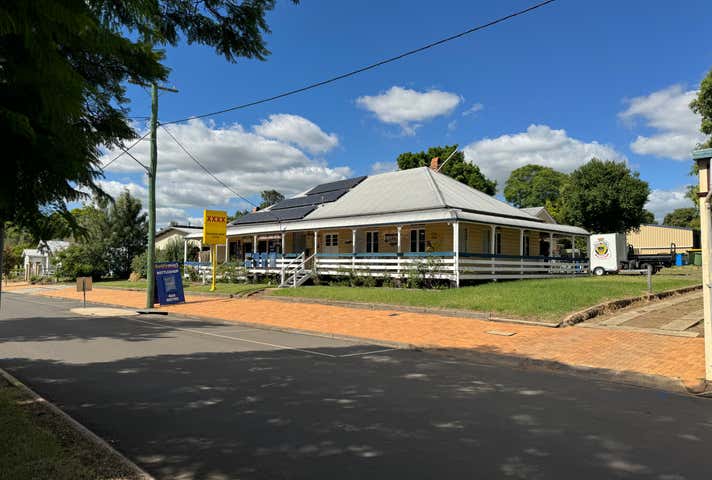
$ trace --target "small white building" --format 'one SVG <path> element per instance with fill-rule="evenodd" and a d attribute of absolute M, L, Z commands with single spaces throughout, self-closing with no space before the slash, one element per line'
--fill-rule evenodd
<path fill-rule="evenodd" d="M 184 225 L 170 225 L 158 231 L 155 237 L 155 249 L 165 249 L 170 243 L 178 241 L 182 243 L 186 236 L 192 233 L 202 233 L 202 226 Z M 188 245 L 198 245 L 199 241 L 189 241 Z"/>
<path fill-rule="evenodd" d="M 25 280 L 27 281 L 33 276 L 45 276 L 54 273 L 54 265 L 51 258 L 57 253 L 67 248 L 71 243 L 59 240 L 50 240 L 48 241 L 40 241 L 36 249 L 25 249 L 22 254 L 23 258 L 23 266 L 25 274 Z"/>

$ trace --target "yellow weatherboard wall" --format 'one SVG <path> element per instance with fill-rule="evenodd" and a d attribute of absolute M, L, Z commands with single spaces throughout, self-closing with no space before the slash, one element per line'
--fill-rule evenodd
<path fill-rule="evenodd" d="M 226 243 L 227 223 L 227 212 L 223 211 L 208 210 L 204 210 L 203 233 L 203 243 L 209 245 L 217 245 Z"/>

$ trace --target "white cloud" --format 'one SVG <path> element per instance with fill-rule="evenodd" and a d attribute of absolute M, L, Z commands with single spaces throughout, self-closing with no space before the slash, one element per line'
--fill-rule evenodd
<path fill-rule="evenodd" d="M 645 207 L 653 213 L 657 221 L 661 222 L 666 214 L 678 208 L 692 208 L 693 205 L 689 198 L 686 197 L 687 190 L 684 186 L 674 190 L 664 190 L 658 189 L 652 190 Z"/>
<path fill-rule="evenodd" d="M 342 179 L 353 174 L 348 166 L 332 167 L 311 158 L 303 151 L 283 141 L 276 140 L 248 131 L 238 124 L 218 128 L 199 120 L 193 120 L 187 123 L 167 126 L 170 131 L 203 165 L 234 190 L 245 197 L 254 199 L 262 190 L 275 189 L 288 196 L 301 192 L 317 184 Z M 174 215 L 178 217 L 165 219 L 184 221 L 196 214 L 189 209 L 224 208 L 231 212 L 238 208 L 252 208 L 249 204 L 221 185 L 208 175 L 182 151 L 163 129 L 158 128 L 158 157 L 157 206 L 165 216 Z M 119 182 L 115 178 L 111 180 L 102 181 L 102 185 L 108 193 L 115 195 L 127 188 L 146 205 L 146 192 L 145 181 L 140 185 L 134 182 Z M 141 174 L 145 179 L 144 170 L 125 156 L 110 165 L 106 173 Z M 140 142 L 131 152 L 140 160 L 147 164 L 149 156 L 149 142 Z M 104 164 L 114 157 L 119 151 L 108 151 L 103 158 Z"/>
<path fill-rule="evenodd" d="M 254 132 L 264 137 L 274 139 L 293 144 L 314 154 L 325 153 L 337 146 L 339 142 L 338 138 L 336 134 L 327 134 L 318 126 L 306 118 L 297 115 L 285 114 L 274 114 L 269 116 L 269 120 L 265 120 L 259 125 L 253 127 Z"/>
<path fill-rule="evenodd" d="M 689 109 L 689 104 L 697 94 L 693 90 L 685 91 L 681 85 L 674 85 L 665 89 L 654 92 L 649 95 L 637 97 L 627 101 L 629 107 L 619 114 L 619 118 L 632 125 L 637 118 L 643 119 L 646 126 L 656 132 L 649 136 L 639 135 L 630 145 L 632 151 L 639 154 L 645 154 L 678 160 L 689 160 L 691 152 L 706 137 L 699 131 L 700 123 L 700 118 Z"/>
<path fill-rule="evenodd" d="M 476 113 L 484 109 L 484 105 L 480 103 L 475 103 L 469 108 L 465 110 L 462 114 L 464 116 L 468 116 Z"/>
<path fill-rule="evenodd" d="M 371 165 L 371 174 L 375 175 L 376 174 L 386 173 L 396 171 L 398 168 L 397 163 L 393 162 L 377 162 Z"/>
<path fill-rule="evenodd" d="M 414 135 L 421 122 L 440 116 L 450 114 L 461 101 L 461 97 L 453 93 L 436 90 L 422 92 L 393 85 L 389 90 L 374 96 L 362 96 L 356 99 L 357 105 L 374 113 L 379 120 L 386 123 L 399 125 L 405 135 Z"/>
<path fill-rule="evenodd" d="M 548 126 L 531 124 L 525 132 L 505 135 L 495 138 L 487 138 L 471 143 L 463 148 L 466 160 L 478 165 L 485 175 L 498 181 L 499 190 L 503 188 L 505 182 L 512 170 L 530 164 L 536 164 L 553 168 L 566 174 L 595 157 L 605 160 L 627 161 L 626 157 L 610 146 L 593 141 L 588 143 L 568 136 L 567 132 L 562 129 L 555 130 Z"/>

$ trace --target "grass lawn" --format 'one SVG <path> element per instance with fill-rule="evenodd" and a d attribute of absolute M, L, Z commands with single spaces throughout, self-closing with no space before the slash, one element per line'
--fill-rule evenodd
<path fill-rule="evenodd" d="M 49 411 L 41 403 L 34 403 L 21 391 L 0 378 L 0 480 L 33 479 L 71 480 L 84 479 L 132 478 L 112 455 L 96 447 L 78 434 L 60 417 Z"/>
<path fill-rule="evenodd" d="M 217 283 L 215 293 L 226 294 L 235 294 L 248 292 L 253 290 L 257 290 L 270 286 L 265 284 L 253 284 L 241 283 L 237 284 L 221 283 Z M 131 282 L 127 280 L 118 280 L 102 281 L 94 283 L 95 287 L 100 287 L 104 286 L 108 287 L 142 289 L 146 289 L 146 279 L 135 282 Z M 187 292 L 209 292 L 211 287 L 210 283 L 205 285 L 198 283 L 184 282 L 184 290 Z"/>
<path fill-rule="evenodd" d="M 315 298 L 334 300 L 442 308 L 449 308 L 487 312 L 523 318 L 547 320 L 558 320 L 567 314 L 608 300 L 644 294 L 647 288 L 646 276 L 609 275 L 601 277 L 557 278 L 552 279 L 491 282 L 457 289 L 425 290 L 339 286 L 311 286 L 270 291 L 270 295 Z M 701 283 L 701 272 L 699 267 L 683 267 L 663 270 L 653 277 L 653 290 L 657 292 Z"/>

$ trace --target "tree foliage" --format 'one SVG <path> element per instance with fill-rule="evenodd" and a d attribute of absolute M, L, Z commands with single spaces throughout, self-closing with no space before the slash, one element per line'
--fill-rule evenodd
<path fill-rule="evenodd" d="M 678 208 L 665 215 L 663 222 L 663 225 L 680 227 L 699 228 L 699 215 L 696 208 Z"/>
<path fill-rule="evenodd" d="M 549 202 L 556 202 L 560 195 L 561 189 L 567 179 L 567 175 L 551 168 L 538 165 L 531 164 L 519 168 L 512 171 L 504 187 L 504 196 L 507 201 L 520 208 L 544 206 Z"/>
<path fill-rule="evenodd" d="M 0 3 L 0 129 L 6 152 L 0 184 L 0 220 L 35 229 L 50 212 L 59 212 L 70 224 L 73 220 L 66 207 L 66 202 L 85 199 L 86 192 L 102 193 L 96 181 L 102 174 L 99 163 L 101 148 L 119 145 L 136 136 L 127 120 L 124 81 L 131 78 L 147 84 L 167 79 L 168 69 L 161 64 L 162 54 L 153 47 L 163 45 L 176 45 L 179 39 L 210 46 L 230 62 L 240 57 L 263 59 L 269 54 L 263 37 L 269 32 L 264 15 L 275 6 L 276 0 L 205 0 L 192 2 L 181 0 L 64 1 L 40 0 L 6 0 Z"/>
<path fill-rule="evenodd" d="M 654 214 L 650 211 L 646 209 L 643 213 L 643 218 L 641 223 L 644 224 L 652 225 L 657 224 Z"/>
<path fill-rule="evenodd" d="M 594 158 L 570 174 L 570 178 L 564 187 L 561 195 L 563 215 L 567 223 L 583 227 L 592 232 L 600 233 L 617 232 L 625 232 L 639 227 L 645 220 L 645 207 L 650 191 L 648 183 L 640 179 L 638 172 L 633 172 L 624 164 Z"/>
<path fill-rule="evenodd" d="M 128 192 L 124 191 L 112 204 L 96 198 L 94 204 L 88 205 L 72 210 L 71 214 L 82 229 L 82 234 L 73 236 L 73 244 L 57 255 L 55 263 L 58 267 L 58 273 L 61 277 L 72 278 L 85 275 L 99 278 L 109 275 L 117 277 L 127 277 L 131 271 L 131 260 L 146 249 L 146 237 L 147 229 L 146 214 L 142 212 L 141 202 Z"/>
<path fill-rule="evenodd" d="M 701 122 L 700 131 L 705 134 L 710 136 L 710 139 L 701 147 L 712 147 L 712 70 L 710 70 L 707 75 L 702 81 L 696 97 L 690 104 L 691 109 L 702 117 Z"/>
<path fill-rule="evenodd" d="M 111 206 L 108 212 L 108 243 L 107 248 L 109 269 L 117 277 L 127 277 L 131 272 L 131 262 L 134 257 L 146 249 L 146 239 L 148 227 L 145 213 L 141 213 L 142 207 L 140 201 L 130 195 L 128 191 L 124 191 Z"/>
<path fill-rule="evenodd" d="M 458 150 L 442 168 L 440 172 L 485 193 L 489 195 L 495 195 L 497 186 L 496 181 L 490 180 L 482 173 L 477 165 L 470 163 L 465 160 L 463 152 Z M 426 166 L 430 166 L 432 158 L 439 157 L 441 162 L 444 162 L 448 157 L 459 145 L 453 145 L 449 146 L 430 147 L 427 151 L 415 152 L 407 152 L 400 154 L 397 158 L 398 169 L 403 170 Z"/>
<path fill-rule="evenodd" d="M 283 194 L 275 190 L 267 190 L 261 192 L 262 201 L 258 207 L 259 210 L 266 208 L 279 202 L 285 199 Z"/>

